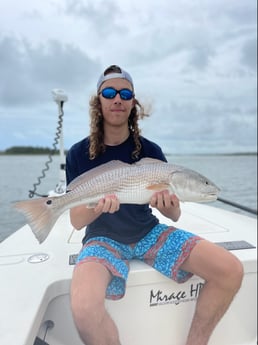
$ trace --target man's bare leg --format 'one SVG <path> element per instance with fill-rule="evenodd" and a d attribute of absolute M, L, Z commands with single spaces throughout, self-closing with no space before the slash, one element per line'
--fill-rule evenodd
<path fill-rule="evenodd" d="M 207 241 L 203 240 L 197 244 L 190 255 L 181 268 L 191 272 L 203 278 L 206 282 L 197 301 L 196 308 L 188 336 L 186 345 L 207 345 L 211 335 L 217 324 L 228 308 L 238 290 L 240 288 L 243 276 L 243 268 L 241 263 L 236 257 L 226 250 Z"/>
<path fill-rule="evenodd" d="M 111 278 L 110 272 L 101 264 L 92 262 L 79 265 L 75 270 L 73 276 L 71 288 L 71 304 L 75 323 L 79 332 L 82 341 L 87 345 L 120 345 L 118 331 L 113 321 L 107 312 L 104 305 L 106 288 Z"/>

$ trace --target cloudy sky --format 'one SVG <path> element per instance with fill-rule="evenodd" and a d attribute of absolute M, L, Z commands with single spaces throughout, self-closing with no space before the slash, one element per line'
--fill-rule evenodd
<path fill-rule="evenodd" d="M 142 133 L 162 146 L 165 152 L 178 153 L 204 153 L 246 151 L 256 151 L 257 137 L 257 0 L 140 0 L 121 1 L 115 0 L 0 0 L 0 151 L 14 145 L 51 146 L 56 129 L 58 112 L 57 104 L 52 100 L 51 89 L 62 88 L 70 98 L 64 106 L 64 140 L 66 149 L 88 134 L 88 99 L 95 91 L 97 79 L 102 71 L 111 64 L 118 64 L 130 72 L 134 80 L 137 98 L 145 105 L 152 105 L 152 114 L 150 118 L 141 122 Z"/>

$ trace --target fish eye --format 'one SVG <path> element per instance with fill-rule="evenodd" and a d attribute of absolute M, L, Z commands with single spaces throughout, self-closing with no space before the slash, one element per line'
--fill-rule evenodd
<path fill-rule="evenodd" d="M 47 205 L 51 205 L 52 204 L 52 200 L 47 200 L 46 203 Z"/>

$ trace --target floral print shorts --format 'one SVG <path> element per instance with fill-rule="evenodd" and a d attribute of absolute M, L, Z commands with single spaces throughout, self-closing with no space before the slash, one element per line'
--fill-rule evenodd
<path fill-rule="evenodd" d="M 139 242 L 132 244 L 123 244 L 106 237 L 98 237 L 90 238 L 85 244 L 79 254 L 77 259 L 76 266 L 88 262 L 98 262 L 104 265 L 112 274 L 112 278 L 106 290 L 106 298 L 113 299 L 119 299 L 124 296 L 126 283 L 129 271 L 129 261 L 133 259 L 141 260 L 166 276 L 180 283 L 186 282 L 193 274 L 180 269 L 180 267 L 187 258 L 194 247 L 202 238 L 184 230 L 162 224 L 158 224 L 144 237 Z"/>

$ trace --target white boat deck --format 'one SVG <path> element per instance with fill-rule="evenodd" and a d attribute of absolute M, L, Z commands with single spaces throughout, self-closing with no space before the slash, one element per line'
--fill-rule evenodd
<path fill-rule="evenodd" d="M 65 212 L 59 219 L 46 241 L 39 245 L 28 225 L 23 227 L 0 244 L 0 274 L 1 278 L 0 291 L 0 345 L 33 345 L 37 336 L 45 340 L 45 344 L 56 345 L 81 345 L 72 321 L 69 305 L 69 290 L 72 273 L 74 266 L 69 264 L 70 255 L 78 253 L 81 247 L 81 241 L 84 231 L 74 231 L 69 222 L 68 212 Z M 119 328 L 123 345 L 153 345 L 158 343 L 164 345 L 183 345 L 194 307 L 195 299 L 202 282 L 198 277 L 193 277 L 189 282 L 179 285 L 164 277 L 143 263 L 132 261 L 126 296 L 120 301 L 107 301 L 107 307 Z M 175 225 L 198 234 L 213 242 L 231 242 L 231 245 L 243 240 L 255 248 L 233 250 L 232 252 L 241 260 L 244 266 L 245 276 L 242 288 L 210 340 L 209 345 L 253 345 L 257 343 L 257 309 L 256 305 L 257 287 L 257 219 L 248 217 L 205 205 L 188 203 L 182 205 L 182 217 Z M 171 298 L 163 304 L 154 296 L 159 291 Z M 54 327 L 48 330 L 45 338 L 46 326 L 50 324 L 43 321 L 54 321 Z M 171 295 L 175 292 L 182 303 L 176 304 Z M 166 218 L 160 220 L 169 223 Z"/>

